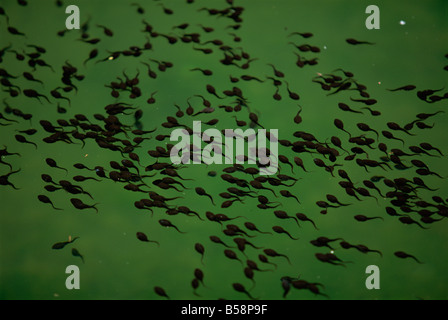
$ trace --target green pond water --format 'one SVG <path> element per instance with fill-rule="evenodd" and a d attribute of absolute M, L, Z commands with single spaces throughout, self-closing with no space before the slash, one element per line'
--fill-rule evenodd
<path fill-rule="evenodd" d="M 219 236 L 227 245 L 235 246 L 232 238 L 224 235 L 220 225 L 205 218 L 205 212 L 224 213 L 230 217 L 245 216 L 231 222 L 255 237 L 247 239 L 259 247 L 273 249 L 291 259 L 291 265 L 282 257 L 268 258 L 279 267 L 261 263 L 257 257 L 263 251 L 247 246 L 244 254 L 233 248 L 243 263 L 248 258 L 270 272 L 255 272 L 255 287 L 249 291 L 255 298 L 282 299 L 281 277 L 290 276 L 325 285 L 319 289 L 331 299 L 448 299 L 448 236 L 446 218 L 432 224 L 406 225 L 385 213 L 390 201 L 369 190 L 379 200 L 360 196 L 361 202 L 347 195 L 339 185 L 338 169 L 345 169 L 357 187 L 376 174 L 390 179 L 418 177 L 409 160 L 420 159 L 442 177 L 448 176 L 447 157 L 412 156 L 400 158 L 411 170 L 369 168 L 369 173 L 353 161 L 344 161 L 346 155 L 341 149 L 334 177 L 313 163 L 313 157 L 332 163 L 319 154 L 295 153 L 281 145 L 278 152 L 293 161 L 294 155 L 302 158 L 308 173 L 296 166 L 281 165 L 281 173 L 300 179 L 294 186 L 287 189 L 301 201 L 279 196 L 280 187 L 273 188 L 278 197 L 265 190 L 259 193 L 282 204 L 277 208 L 290 214 L 304 213 L 317 224 L 318 231 L 308 222 L 300 222 L 300 229 L 292 219 L 280 220 L 274 216 L 274 209 L 260 210 L 256 199 L 247 197 L 222 210 L 220 193 L 232 186 L 219 177 L 228 165 L 189 165 L 178 171 L 188 189 L 181 192 L 160 190 L 151 183 L 155 178 L 144 178 L 151 189 L 167 197 L 184 197 L 168 204 L 187 206 L 198 213 L 204 221 L 185 215 L 167 216 L 163 208 L 154 208 L 154 214 L 134 207 L 134 202 L 146 198 L 148 194 L 124 190 L 124 184 L 105 179 L 78 183 L 71 180 L 75 175 L 95 176 L 93 172 L 75 169 L 72 164 L 81 163 L 90 168 L 101 166 L 111 172 L 110 162 L 123 160 L 121 153 L 99 148 L 94 140 L 88 139 L 84 148 L 80 142 L 47 144 L 42 141 L 48 134 L 38 122 L 45 119 L 56 126 L 57 119 L 69 120 L 79 113 L 100 126 L 93 114 L 106 114 L 104 107 L 114 103 L 126 103 L 143 111 L 143 130 L 158 129 L 135 150 L 141 161 L 140 171 L 157 161 L 146 152 L 169 143 L 156 141 L 155 136 L 173 131 L 161 126 L 168 116 L 175 116 L 177 104 L 185 111 L 189 97 L 201 94 L 212 103 L 215 113 L 178 119 L 181 124 L 191 127 L 194 120 L 220 119 L 214 127 L 220 130 L 237 128 L 233 116 L 249 122 L 247 108 L 237 113 L 226 113 L 219 105 L 234 105 L 232 96 L 222 101 L 207 93 L 206 84 L 214 85 L 219 95 L 235 86 L 242 90 L 249 106 L 266 129 L 279 129 L 279 139 L 298 141 L 292 134 L 297 131 L 312 133 L 320 142 L 329 142 L 332 136 L 340 137 L 346 150 L 356 145 L 348 143 L 348 135 L 334 127 L 334 118 L 343 120 L 346 130 L 356 136 L 364 134 L 376 140 L 376 133 L 360 131 L 355 124 L 363 122 L 380 133 L 380 141 L 409 153 L 408 147 L 427 142 L 448 153 L 448 114 L 442 113 L 423 121 L 433 129 L 411 129 L 414 136 L 392 131 L 406 143 L 385 139 L 381 134 L 390 121 L 402 126 L 415 120 L 418 113 L 434 113 L 447 108 L 447 99 L 432 104 L 420 100 L 415 93 L 420 90 L 444 88 L 435 94 L 443 96 L 447 89 L 448 2 L 443 0 L 417 1 L 349 1 L 235 0 L 235 5 L 244 7 L 240 30 L 226 28 L 237 23 L 229 18 L 210 15 L 200 8 L 226 9 L 230 6 L 222 0 L 197 0 L 190 4 L 182 0 L 140 1 L 145 14 L 139 14 L 132 1 L 63 1 L 59 8 L 53 0 L 29 1 L 25 7 L 12 0 L 3 0 L 0 4 L 9 19 L 9 25 L 26 34 L 26 38 L 8 33 L 7 16 L 0 16 L 0 50 L 11 45 L 3 57 L 0 67 L 18 78 L 9 80 L 21 89 L 33 89 L 50 98 L 50 103 L 20 95 L 12 98 L 5 85 L 0 92 L 2 115 L 19 123 L 0 127 L 0 146 L 22 155 L 3 158 L 18 172 L 8 178 L 19 190 L 0 185 L 0 299 L 164 299 L 154 293 L 154 287 L 161 286 L 172 299 L 247 299 L 247 295 L 233 290 L 232 283 L 241 283 L 249 290 L 253 283 L 245 277 L 241 263 L 224 257 L 224 246 L 210 242 L 210 235 Z M 352 72 L 356 81 L 366 86 L 371 98 L 379 101 L 371 108 L 382 112 L 380 117 L 341 111 L 337 104 L 343 102 L 358 110 L 365 105 L 350 100 L 360 98 L 358 91 L 344 91 L 331 95 L 311 80 L 320 74 L 343 74 L 334 70 L 340 68 Z M 164 37 L 151 38 L 144 30 L 143 19 L 153 26 L 155 31 L 177 37 L 183 33 L 200 33 L 202 42 L 219 39 L 232 48 L 241 48 L 255 59 L 246 70 L 221 64 L 224 55 L 218 46 L 178 42 L 172 46 Z M 330 253 L 330 248 L 316 248 L 309 242 L 321 236 L 343 239 L 352 244 L 361 244 L 382 252 L 363 254 L 355 249 L 343 250 L 337 241 L 332 244 L 336 256 L 348 263 L 344 266 L 336 266 L 316 260 L 315 253 Z M 93 45 L 80 41 L 80 30 L 67 31 L 62 38 L 56 34 L 65 29 L 65 7 L 71 3 L 80 7 L 81 24 L 88 22 L 89 39 L 100 38 L 100 43 Z M 283 72 L 291 90 L 300 94 L 300 101 L 289 99 L 285 83 L 280 87 L 281 101 L 272 99 L 276 89 L 272 82 L 242 81 L 231 83 L 228 76 L 250 75 L 262 79 L 274 75 L 269 63 Z M 52 98 L 49 91 L 62 86 L 62 67 L 67 60 L 85 79 L 73 82 L 79 90 L 61 94 L 70 98 L 72 104 Z M 132 79 L 138 71 L 142 96 L 133 100 L 124 92 L 116 100 L 107 86 L 125 73 Z M 90 192 L 94 200 L 85 195 L 73 196 L 62 190 L 52 193 L 46 191 L 40 175 L 45 173 L 52 176 L 54 181 L 68 180 Z M 426 184 L 437 191 L 417 190 L 420 199 L 433 203 L 432 196 L 448 197 L 448 180 L 433 176 L 423 177 Z M 35 51 L 30 44 L 46 48 L 41 58 L 55 70 L 38 66 L 35 71 L 10 50 L 29 54 Z M 114 52 L 145 44 L 149 36 L 153 49 L 135 57 L 120 56 L 117 60 L 96 63 Z M 365 8 L 372 3 L 380 8 L 380 30 L 367 30 Z M 369 264 L 380 267 L 380 290 L 366 290 L 366 268 Z M 65 268 L 76 264 L 80 269 L 80 290 L 67 290 Z M 351 206 L 329 209 L 325 216 L 315 202 L 325 200 L 328 193 Z M 285 234 L 260 234 L 247 230 L 243 224 L 252 221 L 260 230 L 272 232 L 272 226 L 281 226 L 300 240 L 292 240 Z M 309 291 L 292 288 L 286 299 L 327 299 Z M 38 146 L 18 143 L 14 137 L 18 132 L 31 128 L 39 130 L 34 136 L 23 135 Z M 194 296 L 191 285 L 196 267 L 203 271 L 205 287 L 201 285 Z M 99 211 L 74 209 L 69 199 L 77 197 L 89 205 L 96 203 Z M 296 52 L 308 59 L 316 57 L 319 64 L 298 68 Z M 320 47 L 320 53 L 301 52 L 288 42 Z M 52 245 L 70 237 L 81 237 L 62 250 L 53 250 Z M 27 121 L 6 112 L 8 105 L 34 117 Z M 173 62 L 173 67 L 162 73 L 150 59 Z M 218 203 L 214 207 L 208 198 L 198 196 L 193 190 L 200 185 Z M 365 148 L 371 159 L 378 160 L 384 155 L 374 142 L 373 149 Z M 139 242 L 135 232 L 143 232 L 161 244 Z M 159 225 L 158 219 L 168 219 L 186 234 Z M 396 251 L 405 251 L 424 263 L 394 257 Z M 38 195 L 47 195 L 60 211 L 38 201 Z M 358 214 L 381 218 L 362 223 L 352 218 Z M 136 128 L 131 115 L 116 115 L 125 124 Z M 349 45 L 346 38 L 368 41 L 375 45 Z M 152 80 L 142 62 L 148 62 L 159 77 Z M 48 167 L 45 158 L 51 158 L 68 171 Z M 21 76 L 25 70 L 44 83 L 30 82 Z M 387 90 L 413 84 L 416 90 L 391 92 Z M 214 71 L 211 77 L 190 70 L 197 67 Z M 203 262 L 194 247 L 197 242 L 205 247 Z M 97 25 L 105 25 L 113 31 L 113 37 L 107 37 Z M 203 108 L 201 99 L 190 99 L 196 112 Z M 314 37 L 288 36 L 293 32 L 312 32 Z M 294 124 L 299 105 L 303 108 L 301 124 Z M 76 248 L 84 257 L 85 263 L 72 255 L 71 248 Z M 96 47 L 99 56 L 82 65 Z M 213 48 L 213 54 L 207 55 L 193 48 Z M 391 190 L 382 181 L 377 183 L 383 194 Z M 0 176 L 10 173 L 8 166 L 0 164 Z M 154 105 L 146 102 L 153 92 L 157 92 Z M 250 175 L 235 173 L 240 179 L 253 180 Z M 67 110 L 66 114 L 57 113 L 57 104 Z M 215 29 L 207 34 L 198 24 Z M 172 27 L 189 23 L 185 31 Z M 160 3 L 174 12 L 166 15 Z M 418 213 L 408 215 L 420 223 Z M 237 43 L 229 32 L 242 38 Z M 208 176 L 209 171 L 217 171 L 217 177 Z M 116 138 L 128 139 L 121 133 Z"/>

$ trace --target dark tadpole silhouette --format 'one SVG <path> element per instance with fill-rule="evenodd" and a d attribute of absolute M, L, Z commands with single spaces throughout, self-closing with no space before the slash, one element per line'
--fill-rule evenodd
<path fill-rule="evenodd" d="M 203 265 L 203 261 L 205 249 L 203 245 L 199 243 L 196 243 L 195 245 L 195 249 L 201 256 L 201 262 Z"/>
<path fill-rule="evenodd" d="M 38 82 L 42 84 L 43 84 L 43 82 L 39 80 L 34 78 L 34 77 L 31 73 L 27 72 L 24 72 L 23 74 L 24 78 L 28 80 L 29 81 Z"/>
<path fill-rule="evenodd" d="M 288 190 L 281 190 L 280 193 L 283 197 L 288 198 L 294 198 L 299 204 L 301 203 L 297 197 L 289 192 Z"/>
<path fill-rule="evenodd" d="M 113 31 L 106 27 L 102 25 L 97 25 L 98 28 L 102 28 L 105 35 L 109 37 L 112 37 L 113 35 Z"/>
<path fill-rule="evenodd" d="M 349 39 L 346 39 L 346 42 L 352 45 L 356 45 L 365 44 L 373 45 L 374 43 L 369 42 L 365 41 L 359 41 L 355 39 L 351 38 L 347 38 Z"/>
<path fill-rule="evenodd" d="M 296 213 L 296 215 L 297 219 L 304 222 L 306 221 L 311 222 L 316 230 L 319 230 L 313 220 L 312 220 L 305 215 L 306 214 L 300 213 Z"/>
<path fill-rule="evenodd" d="M 200 187 L 196 187 L 195 190 L 198 195 L 203 196 L 207 196 L 211 201 L 214 206 L 215 204 L 212 197 L 208 194 L 206 192 L 204 189 Z"/>
<path fill-rule="evenodd" d="M 387 90 L 392 92 L 399 91 L 411 91 L 417 88 L 416 87 L 415 85 L 407 85 L 394 89 L 387 89 Z"/>
<path fill-rule="evenodd" d="M 396 138 L 391 132 L 384 130 L 383 129 L 382 134 L 383 136 L 388 139 L 401 141 L 404 147 L 405 144 L 405 141 L 399 138 Z"/>
<path fill-rule="evenodd" d="M 14 27 L 8 27 L 7 29 L 9 33 L 11 33 L 13 35 L 25 36 L 25 37 L 27 36 L 23 33 L 19 31 Z"/>
<path fill-rule="evenodd" d="M 72 248 L 72 254 L 73 256 L 81 258 L 82 262 L 85 263 L 84 256 L 81 254 L 80 253 L 76 248 Z"/>
<path fill-rule="evenodd" d="M 99 212 L 97 208 L 96 207 L 97 204 L 91 205 L 87 205 L 83 203 L 80 199 L 72 198 L 70 200 L 73 206 L 77 209 L 81 210 L 90 209 L 94 209 L 97 213 Z"/>
<path fill-rule="evenodd" d="M 272 229 L 275 233 L 281 234 L 285 234 L 289 236 L 292 240 L 297 240 L 300 238 L 295 238 L 290 235 L 290 233 L 283 228 L 279 226 L 273 226 Z"/>
<path fill-rule="evenodd" d="M 417 263 L 422 264 L 424 263 L 421 262 L 415 257 L 414 256 L 401 251 L 397 251 L 399 252 L 395 252 L 394 255 L 399 258 L 403 259 L 410 258 L 414 259 Z"/>
<path fill-rule="evenodd" d="M 18 132 L 21 133 L 31 136 L 37 133 L 37 130 L 35 129 L 30 129 L 26 130 L 20 131 Z"/>
<path fill-rule="evenodd" d="M 343 103 L 339 103 L 338 105 L 341 110 L 347 112 L 362 114 L 363 114 L 363 112 L 351 109 L 347 104 Z"/>
<path fill-rule="evenodd" d="M 56 208 L 52 202 L 47 196 L 43 195 L 39 195 L 38 198 L 39 201 L 45 204 L 49 204 L 54 208 L 52 209 L 59 210 L 64 210 L 62 209 Z"/>
<path fill-rule="evenodd" d="M 196 278 L 194 278 L 191 283 L 191 285 L 193 289 L 193 294 L 198 297 L 200 297 L 200 295 L 195 291 L 199 288 L 199 284 L 200 284 L 198 279 Z"/>
<path fill-rule="evenodd" d="M 0 176 L 0 185 L 5 186 L 10 186 L 14 189 L 16 190 L 20 190 L 21 189 L 17 188 L 8 180 L 11 175 L 17 173 L 21 171 L 22 170 L 18 170 L 16 171 L 12 171 L 6 175 Z"/>
<path fill-rule="evenodd" d="M 309 38 L 313 36 L 313 34 L 309 32 L 302 33 L 298 32 L 294 32 L 292 33 L 287 37 L 290 37 L 294 35 L 298 35 L 304 38 Z"/>
<path fill-rule="evenodd" d="M 381 257 L 383 256 L 381 252 L 378 250 L 373 250 L 368 248 L 367 246 L 363 245 L 359 244 L 361 245 L 355 245 L 351 247 L 355 248 L 360 252 L 366 254 L 371 252 L 378 253 Z"/>
<path fill-rule="evenodd" d="M 429 229 L 424 227 L 421 224 L 411 218 L 407 216 L 403 216 L 399 218 L 399 220 L 401 223 L 409 225 L 414 224 L 418 225 L 420 228 L 425 229 Z"/>
<path fill-rule="evenodd" d="M 334 265 L 339 265 L 345 267 L 345 265 L 343 261 L 338 258 L 333 254 L 329 253 L 329 254 L 316 253 L 315 256 L 318 260 L 322 262 L 327 263 Z"/>
<path fill-rule="evenodd" d="M 161 297 L 166 297 L 164 298 L 170 299 L 169 296 L 168 296 L 163 288 L 157 286 L 153 288 L 155 289 L 154 290 L 157 295 Z"/>
<path fill-rule="evenodd" d="M 301 114 L 302 110 L 302 107 L 300 106 L 299 105 L 300 109 L 294 118 L 294 122 L 297 124 L 303 123 L 302 122 L 303 120 L 300 114 Z"/>
<path fill-rule="evenodd" d="M 213 95 L 219 99 L 223 99 L 221 97 L 220 98 L 216 92 L 216 89 L 212 86 L 211 85 L 207 85 L 206 88 L 208 93 L 212 94 Z"/>
<path fill-rule="evenodd" d="M 48 158 L 47 157 L 46 162 L 50 167 L 60 169 L 66 171 L 67 174 L 68 172 L 68 170 L 64 168 L 58 166 L 55 160 L 50 158 Z"/>
<path fill-rule="evenodd" d="M 72 237 L 70 236 L 68 241 L 61 242 L 55 243 L 52 247 L 52 249 L 56 250 L 60 250 L 62 249 L 69 244 L 70 244 L 76 241 L 79 237 L 70 238 Z"/>
<path fill-rule="evenodd" d="M 299 227 L 301 227 L 300 226 L 297 220 L 294 216 L 289 216 L 285 211 L 277 210 L 273 212 L 275 213 L 274 214 L 277 218 L 282 219 L 291 219 L 295 220 L 295 221 Z"/>
<path fill-rule="evenodd" d="M 339 205 L 342 206 L 350 206 L 350 204 L 344 204 L 339 201 L 336 196 L 328 194 L 327 193 L 327 197 L 326 195 L 328 201 Z"/>
<path fill-rule="evenodd" d="M 93 49 L 90 53 L 88 58 L 83 62 L 84 67 L 85 66 L 87 62 L 97 57 L 98 55 L 98 49 Z"/>
<path fill-rule="evenodd" d="M 211 241 L 218 244 L 222 244 L 224 246 L 228 248 L 233 248 L 229 246 L 222 241 L 219 237 L 215 236 L 211 236 L 209 237 Z"/>
<path fill-rule="evenodd" d="M 257 300 L 258 299 L 251 296 L 251 295 L 245 288 L 242 284 L 238 283 L 233 283 L 232 285 L 235 291 L 246 294 L 249 298 L 253 300 Z"/>
<path fill-rule="evenodd" d="M 234 251 L 227 249 L 225 250 L 224 251 L 224 255 L 228 258 L 232 260 L 238 260 L 243 266 L 243 262 L 239 259 L 237 255 Z"/>
<path fill-rule="evenodd" d="M 262 234 L 272 234 L 269 232 L 263 232 L 258 229 L 255 225 L 256 224 L 254 224 L 250 222 L 245 222 L 245 227 L 249 230 L 258 232 Z"/>
<path fill-rule="evenodd" d="M 326 237 L 320 237 L 318 238 L 310 241 L 311 244 L 317 247 L 326 247 L 330 249 L 330 250 L 334 250 L 330 245 L 329 243 L 332 242 L 340 240 L 344 240 L 340 238 L 332 239 L 330 239 Z"/>
<path fill-rule="evenodd" d="M 141 232 L 137 232 L 136 235 L 138 240 L 142 241 L 143 242 L 150 242 L 155 243 L 159 246 L 160 246 L 159 242 L 158 242 L 154 240 L 149 240 L 146 234 L 145 234 Z"/>
<path fill-rule="evenodd" d="M 213 72 L 211 70 L 198 68 L 195 68 L 190 70 L 191 71 L 200 71 L 204 74 L 202 75 L 208 76 L 212 76 L 213 74 Z"/>
<path fill-rule="evenodd" d="M 181 231 L 174 225 L 168 220 L 164 219 L 160 219 L 162 220 L 159 220 L 159 224 L 164 227 L 170 227 L 176 229 L 176 231 L 177 231 L 182 234 L 184 234 L 187 232 L 183 232 Z"/>
<path fill-rule="evenodd" d="M 9 166 L 10 170 L 12 170 L 12 166 L 10 164 L 3 161 L 3 157 L 12 156 L 12 155 L 16 155 L 20 157 L 21 155 L 18 153 L 9 153 L 6 146 L 4 146 L 4 149 L 0 149 L 0 163 L 5 165 Z"/>
<path fill-rule="evenodd" d="M 380 219 L 384 221 L 385 220 L 381 217 L 367 217 L 363 215 L 357 215 L 353 217 L 356 218 L 354 219 L 360 222 L 364 222 L 376 219 Z"/>
<path fill-rule="evenodd" d="M 263 251 L 267 256 L 274 257 L 283 257 L 287 260 L 290 265 L 291 263 L 289 259 L 286 255 L 278 253 L 275 250 L 271 249 L 266 249 Z"/>
<path fill-rule="evenodd" d="M 351 134 L 347 131 L 344 129 L 344 123 L 339 119 L 335 119 L 334 121 L 334 125 L 339 129 L 347 133 L 351 139 Z"/>
<path fill-rule="evenodd" d="M 255 276 L 253 269 L 249 267 L 247 267 L 244 269 L 244 273 L 246 277 L 247 278 L 252 281 L 252 288 L 251 286 L 250 290 L 254 288 L 256 284 L 254 278 L 254 274 Z"/>
<path fill-rule="evenodd" d="M 286 85 L 287 85 L 287 89 L 289 96 L 292 100 L 300 100 L 300 98 L 299 94 L 296 93 L 290 90 L 290 88 L 288 82 L 285 81 Z M 300 110 L 298 114 L 298 115 L 300 114 Z"/>
<path fill-rule="evenodd" d="M 99 182 L 101 181 L 97 179 L 92 177 L 90 177 L 78 176 L 80 175 L 73 177 L 73 180 L 77 182 L 83 182 L 89 180 L 94 180 L 98 182 Z"/>
<path fill-rule="evenodd" d="M 304 165 L 303 160 L 300 158 L 296 156 L 295 158 L 294 156 L 294 161 L 296 165 L 300 167 L 306 172 L 309 172 L 305 169 Z"/>
<path fill-rule="evenodd" d="M 35 98 L 41 102 L 40 97 L 41 99 L 41 97 L 46 99 L 48 103 L 51 103 L 48 98 L 44 95 L 40 94 L 36 91 L 33 89 L 25 89 L 27 90 L 23 90 L 24 95 L 27 97 L 31 98 Z"/>
<path fill-rule="evenodd" d="M 17 140 L 19 143 L 23 143 L 30 144 L 34 145 L 37 151 L 37 144 L 34 143 L 27 140 L 24 136 L 20 135 L 15 135 L 16 142 Z"/>
<path fill-rule="evenodd" d="M 259 122 L 258 116 L 254 113 L 250 113 L 249 116 L 249 118 L 252 122 L 261 127 L 264 129 L 264 128 Z"/>
<path fill-rule="evenodd" d="M 281 280 L 281 284 L 284 292 L 283 293 L 283 298 L 285 299 L 287 295 L 290 291 L 291 287 L 291 278 L 289 277 L 282 277 Z"/>
<path fill-rule="evenodd" d="M 264 187 L 259 181 L 255 180 L 254 180 L 250 182 L 250 184 L 253 188 L 261 190 L 262 189 L 271 191 L 276 198 L 277 195 L 275 193 L 275 191 L 269 188 Z"/>
<path fill-rule="evenodd" d="M 202 270 L 198 268 L 197 267 L 194 271 L 194 275 L 197 280 L 200 281 L 200 282 L 203 286 L 207 288 L 206 284 L 205 286 L 203 279 L 204 281 L 204 274 Z"/>
<path fill-rule="evenodd" d="M 260 253 L 258 257 L 260 261 L 264 263 L 273 265 L 275 269 L 277 269 L 277 265 L 274 263 L 270 262 L 266 256 L 262 254 L 261 255 Z"/>
<path fill-rule="evenodd" d="M 437 148 L 432 146 L 431 144 L 427 143 L 423 142 L 425 143 L 421 143 L 420 146 L 423 149 L 427 151 L 435 150 L 436 151 L 442 156 L 444 156 L 440 149 Z"/>

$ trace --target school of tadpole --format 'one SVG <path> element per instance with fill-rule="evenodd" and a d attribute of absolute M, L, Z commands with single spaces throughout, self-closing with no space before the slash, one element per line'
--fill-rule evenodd
<path fill-rule="evenodd" d="M 360 239 L 345 239 L 344 230 L 338 230 L 339 237 L 330 237 L 320 230 L 318 221 L 344 211 L 347 206 L 369 201 L 367 206 L 377 206 L 376 215 L 361 212 L 352 218 L 360 224 L 369 224 L 372 219 L 385 224 L 403 224 L 431 232 L 432 224 L 443 223 L 448 214 L 448 197 L 437 192 L 446 178 L 446 172 L 435 172 L 430 165 L 432 157 L 447 157 L 432 141 L 421 140 L 418 144 L 408 144 L 407 137 L 417 138 L 420 132 L 428 132 L 444 117 L 448 92 L 443 82 L 439 88 L 418 87 L 410 83 L 397 83 L 396 87 L 384 89 L 399 95 L 409 95 L 428 104 L 427 111 L 415 114 L 415 120 L 409 123 L 383 117 L 381 100 L 372 95 L 356 70 L 346 70 L 337 66 L 324 72 L 317 69 L 314 78 L 302 78 L 300 70 L 319 67 L 321 49 L 313 43 L 313 30 L 295 30 L 284 35 L 284 42 L 290 44 L 291 61 L 289 70 L 279 70 L 275 60 L 265 61 L 263 53 L 247 51 L 238 30 L 244 26 L 244 1 L 225 0 L 212 2 L 188 0 L 181 5 L 196 7 L 196 17 L 185 16 L 159 1 L 129 3 L 129 10 L 141 24 L 140 30 L 126 30 L 140 35 L 141 42 L 127 48 L 104 50 L 98 45 L 106 39 L 115 37 L 114 26 L 101 25 L 95 16 L 83 16 L 80 30 L 55 30 L 54 36 L 61 45 L 72 43 L 86 48 L 84 63 L 75 65 L 68 56 L 63 66 L 46 59 L 47 49 L 36 39 L 30 39 L 4 8 L 0 8 L 1 34 L 9 33 L 14 39 L 10 44 L 0 40 L 0 79 L 3 106 L 0 115 L 0 130 L 26 124 L 30 129 L 15 131 L 14 142 L 0 149 L 0 188 L 22 189 L 14 180 L 22 171 L 14 164 L 16 158 L 27 156 L 16 151 L 25 143 L 31 154 L 45 144 L 62 149 L 95 146 L 98 152 L 119 155 L 123 160 L 98 163 L 93 167 L 74 162 L 70 167 L 60 166 L 57 158 L 45 158 L 41 170 L 42 188 L 37 192 L 30 192 L 31 201 L 38 202 L 61 215 L 66 210 L 83 210 L 85 214 L 102 214 L 101 205 L 89 191 L 85 182 L 101 184 L 102 188 L 134 193 L 136 201 L 128 204 L 151 216 L 152 224 L 160 224 L 160 232 L 190 232 L 174 216 L 197 220 L 209 237 L 209 242 L 179 244 L 197 251 L 197 269 L 186 272 L 185 286 L 191 286 L 191 298 L 207 298 L 210 291 L 219 289 L 204 286 L 208 251 L 222 251 L 222 262 L 235 272 L 245 275 L 247 282 L 233 280 L 230 272 L 227 281 L 242 298 L 263 299 L 255 290 L 264 283 L 257 281 L 257 273 L 270 272 L 284 292 L 278 299 L 286 298 L 295 290 L 311 291 L 317 296 L 336 298 L 326 293 L 325 284 L 301 277 L 299 272 L 287 275 L 276 272 L 279 264 L 291 264 L 290 257 L 279 247 L 270 247 L 270 239 L 277 236 L 290 245 L 300 241 L 303 231 L 316 237 L 305 245 L 319 248 L 313 259 L 318 263 L 348 268 L 357 262 L 344 260 L 345 249 L 383 257 L 384 248 L 370 248 Z M 274 175 L 259 175 L 262 164 L 222 164 L 216 172 L 204 164 L 199 165 L 220 189 L 219 193 L 210 192 L 206 185 L 187 174 L 189 165 L 174 165 L 169 158 L 175 142 L 170 141 L 171 130 L 182 128 L 191 133 L 193 121 L 202 121 L 203 130 L 214 127 L 224 132 L 230 122 L 236 128 L 267 129 L 266 138 L 272 142 L 268 122 L 251 102 L 248 85 L 273 93 L 269 106 L 281 101 L 294 106 L 294 113 L 278 112 L 285 126 L 294 130 L 292 136 L 279 129 L 279 171 Z M 184 60 L 165 61 L 164 52 L 157 50 L 161 43 L 168 43 L 172 50 L 189 51 L 200 57 L 212 57 L 214 64 L 206 63 L 188 69 L 192 75 L 204 77 L 209 84 L 194 91 L 186 101 L 177 102 L 172 91 L 173 105 L 162 107 L 171 113 L 162 124 L 144 120 L 144 114 L 153 112 L 160 92 L 140 85 L 144 79 L 156 83 L 161 76 L 190 63 Z M 327 136 L 301 128 L 307 120 L 302 113 L 308 106 L 301 103 L 300 83 L 307 81 L 319 87 L 323 96 L 338 96 L 340 101 L 330 116 L 339 135 Z M 86 93 L 78 88 L 86 78 L 83 72 L 100 64 L 108 64 L 116 73 L 116 78 L 105 78 L 101 86 L 108 88 L 110 105 L 97 105 L 94 100 L 89 113 L 79 114 L 72 98 Z M 300 196 L 300 178 L 323 171 L 330 179 L 324 182 L 338 185 L 339 194 L 327 194 L 324 187 L 317 191 L 322 197 L 305 213 L 302 209 L 307 200 Z M 51 250 L 68 250 L 83 263 L 89 263 L 89 258 L 82 253 L 82 238 L 75 235 L 67 240 L 57 238 Z M 145 242 L 159 250 L 164 250 L 163 242 L 143 227 L 135 232 L 135 242 Z M 45 120 L 45 114 L 26 105 L 16 106 L 15 99 L 19 97 L 35 100 L 47 111 L 57 115 L 58 121 Z M 149 10 L 179 21 L 170 29 L 160 29 L 150 21 Z M 377 45 L 367 39 L 355 39 L 348 36 L 340 45 L 348 50 Z M 259 228 L 256 218 L 244 216 L 248 206 L 262 212 L 272 229 Z M 408 263 L 426 263 L 418 257 L 397 247 L 390 259 L 406 259 Z M 39 77 L 42 69 L 50 69 L 60 86 L 49 88 Z M 165 290 L 163 282 L 148 284 L 161 297 L 176 299 L 176 293 Z M 202 197 L 209 199 L 209 207 L 186 206 L 183 199 L 187 198 Z M 18 0 L 16 5 L 25 16 L 30 8 L 26 0 Z M 285 201 L 297 202 L 296 211 L 283 211 Z M 219 24 L 197 25 L 202 17 L 214 18 Z M 55 193 L 66 194 L 66 202 L 56 202 L 51 199 Z M 358 121 L 354 123 L 357 129 L 348 131 L 347 124 L 356 113 Z M 135 71 L 125 67 L 129 61 L 138 62 L 141 67 Z M 215 86 L 216 78 L 227 79 L 227 86 Z M 363 168 L 363 176 L 351 174 L 353 167 Z M 440 65 L 440 73 L 446 76 L 448 55 L 445 66 Z M 189 157 L 193 160 L 198 151 L 191 146 Z M 69 3 L 54 1 L 62 11 Z M 226 158 L 226 148 L 214 150 Z M 216 30 L 223 21 L 228 22 L 224 30 Z M 8 67 L 12 61 L 22 69 Z M 60 181 L 60 172 L 68 174 Z M 215 37 L 218 32 L 226 37 Z"/>

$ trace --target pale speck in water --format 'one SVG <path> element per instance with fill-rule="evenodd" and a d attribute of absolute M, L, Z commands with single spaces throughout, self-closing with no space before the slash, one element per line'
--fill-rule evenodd
<path fill-rule="evenodd" d="M 400 22 L 400 25 L 404 25 L 407 23 L 403 20 L 400 20 L 399 24 Z"/>

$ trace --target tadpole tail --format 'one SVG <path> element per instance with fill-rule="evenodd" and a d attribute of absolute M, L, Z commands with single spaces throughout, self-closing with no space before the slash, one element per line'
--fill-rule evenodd
<path fill-rule="evenodd" d="M 68 174 L 68 170 L 64 168 L 56 166 L 58 167 L 55 167 L 61 170 L 63 170 L 67 173 L 65 174 Z"/>
<path fill-rule="evenodd" d="M 254 279 L 250 279 L 252 282 L 252 286 L 249 290 L 249 291 L 253 290 L 256 284 Z"/>
<path fill-rule="evenodd" d="M 301 204 L 300 200 L 295 196 L 294 195 L 295 200 L 300 204 Z"/>
<path fill-rule="evenodd" d="M 158 246 L 159 247 L 160 247 L 160 243 L 154 240 L 150 240 L 149 242 L 152 242 L 157 244 Z"/>
<path fill-rule="evenodd" d="M 310 222 L 311 222 L 316 230 L 319 230 L 315 224 L 312 220 L 307 220 Z"/>
<path fill-rule="evenodd" d="M 380 251 L 376 250 L 371 250 L 369 251 L 377 253 L 382 257 L 383 257 L 382 253 Z"/>
<path fill-rule="evenodd" d="M 51 204 L 54 210 L 62 211 L 63 209 L 56 208 L 53 204 Z"/>
<path fill-rule="evenodd" d="M 286 257 L 286 259 L 290 265 L 292 265 L 289 258 L 285 255 L 278 255 L 284 257 L 285 259 Z"/>
<path fill-rule="evenodd" d="M 289 233 L 286 234 L 293 240 L 299 240 L 299 238 L 295 238 L 290 235 Z"/>
<path fill-rule="evenodd" d="M 420 261 L 415 257 L 411 255 L 409 256 L 416 261 L 416 262 L 420 264 L 424 264 L 424 263 Z"/>
<path fill-rule="evenodd" d="M 260 298 L 256 298 L 252 297 L 250 293 L 246 291 L 247 292 L 245 292 L 248 297 L 252 300 L 257 300 Z"/>
<path fill-rule="evenodd" d="M 274 266 L 275 270 L 277 270 L 277 264 L 271 262 L 267 262 L 270 264 Z"/>
<path fill-rule="evenodd" d="M 16 187 L 11 183 L 9 181 L 9 185 L 14 189 L 17 190 L 21 190 L 21 189 Z"/>
<path fill-rule="evenodd" d="M 184 232 L 180 231 L 177 227 L 173 225 L 173 226 L 178 232 L 182 234 L 186 234 L 186 232 Z M 202 263 L 202 259 L 201 257 L 201 261 Z"/>
<path fill-rule="evenodd" d="M 82 194 L 88 195 L 93 201 L 94 199 L 91 195 L 90 193 L 84 191 L 83 190 Z"/>
<path fill-rule="evenodd" d="M 4 162 L 5 161 L 0 160 L 0 163 L 6 165 L 11 169 L 9 170 L 12 170 L 12 166 L 8 163 Z"/>
<path fill-rule="evenodd" d="M 209 197 L 209 198 L 214 206 L 215 206 L 215 204 L 213 198 L 209 195 L 206 196 Z"/>
<path fill-rule="evenodd" d="M 95 204 L 93 205 L 88 208 L 95 209 L 96 213 L 99 213 L 99 211 L 96 207 L 96 205 L 99 205 L 97 204 Z"/>

